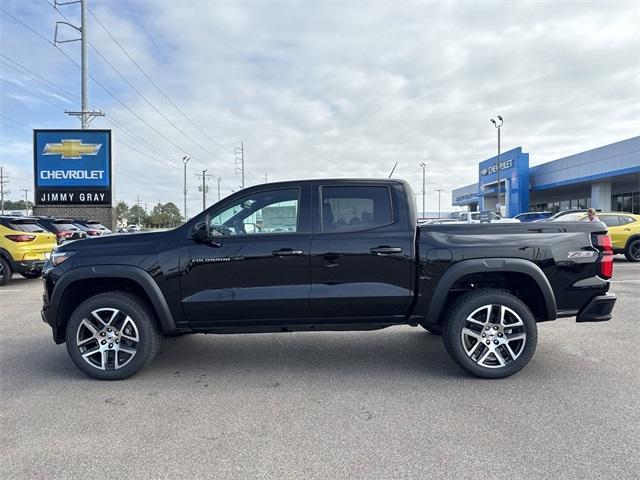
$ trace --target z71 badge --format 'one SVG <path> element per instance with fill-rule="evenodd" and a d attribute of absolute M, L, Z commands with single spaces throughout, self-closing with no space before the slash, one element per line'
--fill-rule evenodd
<path fill-rule="evenodd" d="M 572 251 L 568 252 L 568 258 L 586 258 L 591 257 L 593 256 L 595 252 L 591 250 L 582 250 L 580 251 Z"/>

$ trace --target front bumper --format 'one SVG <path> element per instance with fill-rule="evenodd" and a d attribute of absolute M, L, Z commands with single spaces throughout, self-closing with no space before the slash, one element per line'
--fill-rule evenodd
<path fill-rule="evenodd" d="M 612 318 L 612 312 L 617 298 L 615 294 L 611 293 L 606 293 L 606 294 L 595 296 L 580 310 L 576 318 L 576 322 L 596 322 L 607 321 Z"/>

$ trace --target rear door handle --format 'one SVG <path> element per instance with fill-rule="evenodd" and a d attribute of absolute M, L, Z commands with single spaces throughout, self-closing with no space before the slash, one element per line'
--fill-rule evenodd
<path fill-rule="evenodd" d="M 293 249 L 289 248 L 282 248 L 284 249 L 277 250 L 272 252 L 272 255 L 277 257 L 290 256 L 300 256 L 304 255 L 304 251 L 302 250 Z"/>
<path fill-rule="evenodd" d="M 372 254 L 381 255 L 389 255 L 398 254 L 402 253 L 402 248 L 398 247 L 380 246 L 381 247 L 371 248 L 370 251 Z"/>

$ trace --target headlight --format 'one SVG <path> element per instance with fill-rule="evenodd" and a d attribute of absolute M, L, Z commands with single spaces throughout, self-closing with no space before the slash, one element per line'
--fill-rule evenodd
<path fill-rule="evenodd" d="M 61 264 L 73 256 L 74 252 L 70 251 L 57 252 L 55 251 L 51 253 L 51 255 L 50 260 L 52 265 L 55 267 Z"/>

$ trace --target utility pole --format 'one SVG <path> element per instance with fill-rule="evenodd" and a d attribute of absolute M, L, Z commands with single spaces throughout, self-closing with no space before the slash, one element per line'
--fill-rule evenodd
<path fill-rule="evenodd" d="M 422 217 L 426 216 L 425 215 L 425 207 L 426 201 L 425 203 L 426 193 L 426 163 L 422 162 L 418 165 L 420 165 L 422 169 L 422 178 L 423 176 L 422 183 Z"/>
<path fill-rule="evenodd" d="M 441 202 L 440 204 L 441 196 L 441 192 L 446 191 L 445 189 L 436 189 L 436 190 L 438 193 L 438 218 L 441 218 Z"/>
<path fill-rule="evenodd" d="M 24 192 L 25 200 L 25 206 L 26 214 L 29 215 L 28 196 L 28 192 L 32 190 L 28 189 L 22 189 L 20 190 Z"/>
<path fill-rule="evenodd" d="M 268 183 L 268 173 L 265 173 L 264 177 L 262 178 L 263 182 L 264 183 Z"/>
<path fill-rule="evenodd" d="M 244 153 L 244 149 L 243 142 L 241 142 L 241 146 L 235 148 L 235 156 L 236 154 L 235 163 L 236 167 L 235 172 L 237 174 L 241 174 L 241 186 L 243 190 L 245 187 L 245 172 Z"/>
<path fill-rule="evenodd" d="M 498 149 L 496 174 L 497 176 L 497 206 L 498 214 L 502 216 L 501 209 L 501 195 L 500 172 L 501 134 L 501 127 L 503 124 L 503 118 L 501 115 L 497 115 L 497 120 L 492 118 L 490 121 L 492 122 L 495 128 L 497 128 L 498 138 Z"/>
<path fill-rule="evenodd" d="M 202 192 L 203 198 L 202 196 L 203 204 L 203 212 L 206 208 L 206 195 L 208 188 L 206 184 L 207 178 L 209 178 L 213 176 L 206 173 L 208 169 L 203 169 L 201 174 L 196 174 L 197 177 L 202 177 L 202 184 L 199 188 Z"/>
<path fill-rule="evenodd" d="M 5 185 L 9 184 L 9 179 L 4 175 L 3 168 L 4 167 L 0 166 L 0 211 L 3 216 L 4 214 L 4 195 L 10 193 L 5 189 Z"/>
<path fill-rule="evenodd" d="M 56 22 L 54 38 L 54 45 L 79 41 L 81 42 L 81 109 L 79 112 L 69 111 L 65 111 L 66 114 L 79 117 L 81 121 L 81 129 L 87 129 L 92 120 L 98 116 L 105 116 L 102 111 L 88 110 L 88 68 L 87 39 L 86 4 L 87 0 L 75 0 L 63 2 L 54 0 L 54 8 L 79 3 L 80 9 L 81 25 L 77 26 L 65 21 L 60 21 Z M 80 33 L 80 37 L 67 40 L 58 40 L 58 28 L 60 24 L 68 26 Z"/>
<path fill-rule="evenodd" d="M 181 159 L 183 160 L 184 168 L 184 186 L 183 190 L 184 202 L 184 219 L 186 223 L 188 217 L 187 216 L 187 165 L 190 159 L 190 156 L 186 155 Z"/>
<path fill-rule="evenodd" d="M 221 182 L 222 178 L 220 177 L 218 177 L 217 179 L 217 183 L 218 199 L 218 203 L 221 199 Z"/>
<path fill-rule="evenodd" d="M 137 197 L 137 201 L 136 203 L 138 207 L 137 211 L 138 213 L 138 218 L 137 225 L 140 226 L 140 197 L 138 193 Z"/>

